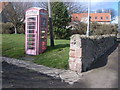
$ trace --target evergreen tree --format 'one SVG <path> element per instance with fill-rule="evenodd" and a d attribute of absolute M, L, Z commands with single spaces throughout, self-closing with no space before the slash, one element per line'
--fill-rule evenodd
<path fill-rule="evenodd" d="M 67 8 L 64 4 L 63 2 L 53 2 L 52 5 L 52 11 L 53 25 L 54 32 L 56 37 L 59 38 L 66 38 L 70 35 L 69 31 L 70 33 L 70 30 L 66 29 L 66 27 L 69 23 L 71 19 L 71 18 L 68 13 Z"/>

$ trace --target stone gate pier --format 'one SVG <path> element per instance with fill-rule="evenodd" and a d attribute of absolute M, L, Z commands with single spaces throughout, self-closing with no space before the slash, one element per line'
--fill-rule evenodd
<path fill-rule="evenodd" d="M 71 36 L 70 41 L 70 45 L 69 58 L 68 63 L 69 61 L 69 69 L 74 71 L 78 73 L 81 73 L 81 71 L 85 71 L 90 68 L 91 65 L 93 61 L 97 60 L 97 58 L 98 58 L 102 55 L 114 45 L 115 43 L 116 36 L 112 34 L 113 35 L 106 35 L 94 36 L 90 36 L 88 37 L 84 35 L 75 34 Z"/>

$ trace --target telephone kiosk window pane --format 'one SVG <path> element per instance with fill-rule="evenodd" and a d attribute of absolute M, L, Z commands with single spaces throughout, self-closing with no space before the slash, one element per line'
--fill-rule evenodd
<path fill-rule="evenodd" d="M 41 38 L 41 41 L 45 41 L 45 39 L 43 38 Z"/>
<path fill-rule="evenodd" d="M 45 33 L 45 31 L 41 31 L 41 33 Z"/>
<path fill-rule="evenodd" d="M 29 34 L 28 37 L 35 37 L 35 35 L 33 34 Z"/>
<path fill-rule="evenodd" d="M 32 17 L 28 18 L 28 21 L 35 21 L 37 19 L 35 17 Z"/>
<path fill-rule="evenodd" d="M 34 47 L 28 46 L 28 49 L 34 49 Z"/>
<path fill-rule="evenodd" d="M 28 29 L 35 29 L 35 26 L 28 26 Z"/>
<path fill-rule="evenodd" d="M 43 33 L 41 33 L 41 36 L 45 36 L 45 34 Z"/>
<path fill-rule="evenodd" d="M 29 38 L 28 41 L 34 41 L 34 38 Z"/>
<path fill-rule="evenodd" d="M 44 37 L 46 36 L 41 36 L 42 39 L 46 38 Z"/>
<path fill-rule="evenodd" d="M 41 31 L 45 31 L 45 28 L 43 27 L 42 26 Z"/>
<path fill-rule="evenodd" d="M 41 20 L 42 20 L 41 26 L 47 27 L 46 26 L 46 18 L 42 18 Z"/>
<path fill-rule="evenodd" d="M 28 45 L 34 45 L 34 43 L 32 42 L 28 42 Z"/>
<path fill-rule="evenodd" d="M 28 22 L 28 25 L 35 25 L 37 23 L 33 22 Z"/>
<path fill-rule="evenodd" d="M 29 33 L 34 33 L 34 30 L 28 30 Z"/>

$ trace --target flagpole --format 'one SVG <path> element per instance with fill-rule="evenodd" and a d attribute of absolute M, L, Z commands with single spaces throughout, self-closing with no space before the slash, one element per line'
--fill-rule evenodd
<path fill-rule="evenodd" d="M 90 4 L 91 0 L 88 0 L 88 16 L 87 20 L 88 18 L 87 29 L 86 36 L 89 36 L 90 34 Z"/>

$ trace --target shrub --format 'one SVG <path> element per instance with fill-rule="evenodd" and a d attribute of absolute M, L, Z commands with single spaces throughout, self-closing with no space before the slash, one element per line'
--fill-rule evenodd
<path fill-rule="evenodd" d="M 91 34 L 94 35 L 98 35 L 111 34 L 116 34 L 117 32 L 118 25 L 106 24 L 100 24 L 96 22 L 92 22 L 90 26 L 91 26 Z"/>
<path fill-rule="evenodd" d="M 3 30 L 0 30 L 0 33 L 5 34 L 10 34 L 14 33 L 14 27 L 12 23 L 8 22 L 6 23 L 0 23 L 0 27 L 3 27 L 1 29 Z"/>
<path fill-rule="evenodd" d="M 87 25 L 87 24 L 80 22 L 71 22 L 69 26 L 71 27 L 71 32 L 70 30 L 71 34 L 71 35 L 76 34 L 80 34 L 81 35 L 86 33 Z"/>
<path fill-rule="evenodd" d="M 24 34 L 25 32 L 25 25 L 23 23 L 21 26 L 20 24 L 18 28 L 17 26 L 17 33 L 20 34 Z"/>
<path fill-rule="evenodd" d="M 96 22 L 91 22 L 90 25 L 90 35 L 98 35 L 111 34 L 117 34 L 118 25 L 116 23 L 115 25 L 109 24 L 100 24 Z M 81 34 L 86 34 L 87 26 L 87 24 L 82 22 L 71 22 L 69 26 L 71 27 L 71 34 L 78 34 L 83 35 Z"/>
<path fill-rule="evenodd" d="M 14 25 L 12 23 L 8 22 L 6 23 L 0 23 L 0 27 L 3 27 L 1 28 L 0 29 L 0 33 L 3 34 L 11 34 L 15 33 L 14 29 Z M 17 32 L 18 34 L 25 33 L 25 31 L 24 24 L 20 24 L 22 25 L 18 25 L 17 30 Z"/>

